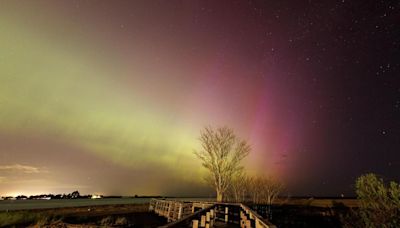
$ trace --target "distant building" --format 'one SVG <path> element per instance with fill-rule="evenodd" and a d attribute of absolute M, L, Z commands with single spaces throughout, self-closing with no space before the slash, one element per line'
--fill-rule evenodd
<path fill-rule="evenodd" d="M 52 198 L 48 196 L 43 196 L 45 197 L 41 197 L 37 199 L 44 200 L 49 200 Z"/>
<path fill-rule="evenodd" d="M 92 194 L 91 199 L 98 199 L 102 198 L 102 195 L 93 195 Z"/>

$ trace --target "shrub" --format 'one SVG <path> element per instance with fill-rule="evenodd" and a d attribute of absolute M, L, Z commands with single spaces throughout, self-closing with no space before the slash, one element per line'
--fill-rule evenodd
<path fill-rule="evenodd" d="M 359 177 L 356 181 L 356 192 L 359 203 L 359 208 L 352 211 L 346 219 L 347 220 L 344 225 L 348 227 L 353 225 L 365 227 L 381 227 L 385 228 L 400 227 L 400 187 L 398 183 L 392 181 L 389 185 L 385 184 L 382 178 L 378 178 L 375 174 L 370 173 Z"/>
<path fill-rule="evenodd" d="M 118 217 L 115 221 L 114 225 L 121 226 L 126 225 L 128 224 L 128 220 L 124 217 Z"/>
<path fill-rule="evenodd" d="M 100 221 L 100 225 L 105 226 L 113 225 L 114 224 L 114 220 L 112 216 L 108 216 L 104 218 Z"/>

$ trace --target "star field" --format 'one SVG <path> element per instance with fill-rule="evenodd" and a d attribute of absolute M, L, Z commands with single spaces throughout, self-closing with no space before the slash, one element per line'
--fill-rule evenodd
<path fill-rule="evenodd" d="M 328 196 L 352 195 L 354 179 L 367 172 L 374 172 L 388 179 L 399 180 L 400 156 L 400 9 L 400 1 L 314 1 L 310 0 L 292 1 L 111 1 L 41 1 L 1 1 L 0 7 L 0 167 L 8 167 L 0 171 L 0 194 L 21 191 L 24 181 L 33 180 L 28 192 L 68 192 L 77 188 L 89 193 L 130 194 L 208 195 L 211 191 L 200 181 L 204 172 L 191 152 L 199 146 L 197 139 L 200 129 L 208 125 L 233 127 L 239 136 L 249 141 L 253 150 L 245 162 L 249 172 L 276 176 L 282 179 L 291 195 L 319 195 Z M 16 166 L 36 168 L 37 172 L 28 174 Z"/>

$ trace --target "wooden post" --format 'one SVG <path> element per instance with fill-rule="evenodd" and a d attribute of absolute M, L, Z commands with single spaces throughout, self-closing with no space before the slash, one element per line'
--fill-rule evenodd
<path fill-rule="evenodd" d="M 243 228 L 243 222 L 244 224 L 243 217 L 243 213 L 244 212 L 240 211 L 240 223 L 239 224 L 241 228 Z"/>
<path fill-rule="evenodd" d="M 210 227 L 213 227 L 215 218 L 214 213 L 214 209 L 211 209 L 210 212 Z"/>
<path fill-rule="evenodd" d="M 210 212 L 206 212 L 206 228 L 210 228 Z"/>
<path fill-rule="evenodd" d="M 157 215 L 159 211 L 159 201 L 156 201 L 155 211 Z"/>
<path fill-rule="evenodd" d="M 245 228 L 246 227 L 247 228 L 251 228 L 251 220 L 246 220 Z"/>
<path fill-rule="evenodd" d="M 171 212 L 172 206 L 172 202 L 171 200 L 168 204 L 168 208 L 167 217 L 168 221 L 171 221 Z"/>
<path fill-rule="evenodd" d="M 181 202 L 179 205 L 178 217 L 178 221 L 180 219 L 182 215 L 182 212 L 183 206 Z"/>
<path fill-rule="evenodd" d="M 173 216 L 174 220 L 177 219 L 178 214 L 177 213 L 177 202 L 174 202 L 174 214 L 173 212 L 174 215 Z"/>
<path fill-rule="evenodd" d="M 241 211 L 241 219 L 240 226 L 241 228 L 245 228 L 246 224 L 247 217 L 246 217 L 245 213 Z"/>
<path fill-rule="evenodd" d="M 205 225 L 206 219 L 204 215 L 203 216 L 202 214 L 201 219 L 200 227 L 205 227 Z"/>
<path fill-rule="evenodd" d="M 198 220 L 192 220 L 193 223 L 192 228 L 198 228 L 199 222 Z"/>
<path fill-rule="evenodd" d="M 256 219 L 255 222 L 255 228 L 261 228 L 262 227 L 260 223 L 260 221 L 257 217 Z"/>
<path fill-rule="evenodd" d="M 225 223 L 229 222 L 228 221 L 228 207 L 225 207 Z"/>

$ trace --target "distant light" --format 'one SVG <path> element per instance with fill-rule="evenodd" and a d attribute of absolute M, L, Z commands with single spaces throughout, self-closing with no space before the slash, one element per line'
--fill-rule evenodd
<path fill-rule="evenodd" d="M 100 195 L 92 195 L 91 199 L 99 199 L 103 197 Z"/>

